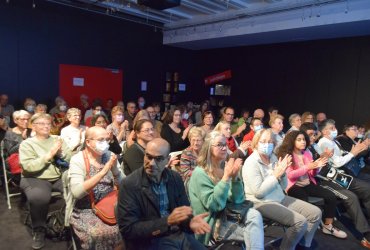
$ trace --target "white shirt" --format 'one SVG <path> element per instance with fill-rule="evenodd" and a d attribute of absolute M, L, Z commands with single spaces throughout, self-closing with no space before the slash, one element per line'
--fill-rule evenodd
<path fill-rule="evenodd" d="M 344 156 L 342 156 L 342 152 L 334 141 L 329 139 L 325 137 L 323 137 L 319 140 L 318 145 L 323 153 L 327 147 L 329 149 L 334 149 L 334 153 L 332 157 L 329 160 L 329 162 L 333 167 L 338 168 L 342 167 L 343 166 L 351 160 L 354 156 L 352 153 L 349 153 Z"/>
<path fill-rule="evenodd" d="M 70 125 L 67 125 L 69 126 L 63 128 L 61 131 L 61 137 L 66 143 L 68 147 L 72 150 L 73 150 L 78 146 L 84 142 L 85 138 L 85 134 L 86 128 L 85 126 L 81 125 L 77 128 L 74 127 Z M 80 129 L 84 130 L 83 131 L 80 137 Z"/>

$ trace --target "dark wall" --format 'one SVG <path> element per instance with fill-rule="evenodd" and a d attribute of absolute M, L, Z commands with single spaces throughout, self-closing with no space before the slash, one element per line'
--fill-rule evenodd
<path fill-rule="evenodd" d="M 150 101 L 161 101 L 163 90 L 165 86 L 165 72 L 181 69 L 180 73 L 182 80 L 190 83 L 192 78 L 191 72 L 187 66 L 191 64 L 192 51 L 162 46 L 162 33 L 151 27 L 121 20 L 115 18 L 48 3 L 44 1 L 37 1 L 37 7 L 32 9 L 32 1 L 27 1 L 11 1 L 7 4 L 4 0 L 0 4 L 0 93 L 8 93 L 11 101 L 19 106 L 25 97 L 33 97 L 38 102 L 52 103 L 59 90 L 59 64 L 70 64 L 123 69 L 124 76 L 123 85 L 123 93 L 124 101 L 135 100 L 141 94 Z M 139 90 L 142 79 L 148 81 L 148 91 L 143 93 Z"/>
<path fill-rule="evenodd" d="M 301 113 L 305 111 L 320 112 L 326 112 L 329 117 L 337 121 L 339 130 L 346 122 L 355 122 L 364 123 L 370 119 L 370 37 L 354 38 L 271 45 L 209 50 L 200 53 L 200 58 L 206 58 L 207 63 L 203 63 L 202 72 L 204 76 L 213 74 L 228 69 L 232 69 L 233 77 L 229 82 L 232 86 L 232 98 L 226 98 L 226 103 L 230 104 L 239 108 L 245 107 L 253 110 L 258 107 L 263 107 L 266 111 L 269 106 L 275 106 L 279 108 L 280 112 L 286 116 L 294 112 Z M 207 92 L 208 88 L 203 87 L 203 92 Z"/>
<path fill-rule="evenodd" d="M 338 122 L 339 127 L 348 122 L 365 122 L 370 119 L 370 37 L 352 38 L 272 45 L 256 46 L 199 51 L 192 51 L 162 46 L 162 32 L 155 32 L 153 28 L 110 17 L 39 1 L 36 8 L 32 9 L 32 1 L 12 1 L 8 4 L 3 0 L 0 4 L 0 93 L 8 93 L 12 101 L 19 105 L 24 98 L 30 96 L 41 102 L 51 103 L 58 94 L 58 64 L 71 64 L 124 69 L 123 91 L 124 101 L 133 100 L 142 95 L 150 101 L 161 101 L 165 85 L 165 71 L 179 71 L 180 81 L 187 83 L 187 92 L 178 95 L 177 101 L 193 100 L 198 102 L 209 97 L 209 88 L 204 86 L 203 79 L 207 76 L 229 69 L 233 71 L 233 78 L 227 82 L 232 85 L 232 97 L 225 100 L 227 104 L 231 104 L 238 109 L 245 107 L 252 110 L 260 106 L 266 110 L 271 105 L 277 106 L 282 114 L 286 116 L 294 112 L 302 113 L 307 110 L 315 112 L 323 111 Z M 148 81 L 148 92 L 141 93 L 139 83 L 143 80 Z"/>

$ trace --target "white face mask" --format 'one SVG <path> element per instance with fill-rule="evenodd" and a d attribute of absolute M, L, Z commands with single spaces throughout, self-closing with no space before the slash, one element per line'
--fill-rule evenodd
<path fill-rule="evenodd" d="M 262 129 L 263 129 L 263 125 L 259 125 L 254 127 L 254 131 L 255 133 Z"/>
<path fill-rule="evenodd" d="M 25 107 L 28 112 L 33 112 L 35 108 L 33 105 L 28 105 Z"/>
<path fill-rule="evenodd" d="M 258 145 L 258 152 L 259 152 L 265 155 L 270 156 L 272 153 L 274 148 L 274 144 L 272 143 L 263 143 L 259 142 Z"/>
<path fill-rule="evenodd" d="M 361 139 L 365 136 L 363 134 L 359 134 L 358 133 L 357 138 Z"/>
<path fill-rule="evenodd" d="M 143 108 L 145 106 L 145 102 L 138 102 L 139 107 Z"/>
<path fill-rule="evenodd" d="M 337 130 L 331 130 L 330 132 L 330 136 L 333 140 L 337 137 L 338 133 Z"/>
<path fill-rule="evenodd" d="M 99 115 L 103 113 L 101 111 L 97 111 L 96 110 L 95 115 Z"/>
<path fill-rule="evenodd" d="M 67 106 L 66 105 L 62 105 L 59 107 L 60 111 L 66 111 L 67 110 Z"/>
<path fill-rule="evenodd" d="M 189 118 L 189 114 L 188 113 L 184 113 L 182 117 L 183 119 L 187 120 Z"/>
<path fill-rule="evenodd" d="M 107 152 L 109 148 L 109 145 L 107 141 L 97 141 L 96 144 L 95 151 L 99 154 L 101 155 Z"/>

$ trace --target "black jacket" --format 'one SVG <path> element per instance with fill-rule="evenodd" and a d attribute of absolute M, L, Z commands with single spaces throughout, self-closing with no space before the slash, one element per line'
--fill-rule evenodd
<path fill-rule="evenodd" d="M 159 201 L 156 196 L 152 191 L 150 182 L 146 175 L 143 166 L 132 173 L 122 181 L 119 192 L 117 217 L 117 221 L 121 233 L 126 243 L 127 249 L 149 249 L 153 238 L 162 236 L 170 233 L 167 221 L 167 217 L 160 218 Z M 182 179 L 178 173 L 166 168 L 162 173 L 168 177 L 167 186 L 167 191 L 169 202 L 169 206 L 170 214 L 176 207 L 185 206 L 190 206 L 185 190 Z M 181 230 L 191 233 L 189 226 L 189 219 L 179 226 Z"/>
<path fill-rule="evenodd" d="M 125 153 L 123 159 L 123 170 L 125 175 L 127 176 L 137 169 L 138 169 L 143 166 L 144 160 L 145 150 L 142 146 L 135 142 L 135 143 L 128 148 Z"/>
<path fill-rule="evenodd" d="M 336 141 L 338 141 L 340 145 L 345 151 L 350 152 L 352 148 L 355 144 L 355 143 L 351 138 L 346 135 L 341 135 L 337 137 L 336 136 Z M 362 157 L 367 157 L 369 153 L 369 150 L 365 150 L 361 152 L 355 157 L 358 159 Z"/>

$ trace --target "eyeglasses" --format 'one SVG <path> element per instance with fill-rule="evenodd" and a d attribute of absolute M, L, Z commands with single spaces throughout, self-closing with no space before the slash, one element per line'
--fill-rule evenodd
<path fill-rule="evenodd" d="M 87 140 L 94 140 L 100 142 L 104 142 L 104 141 L 109 143 L 110 139 L 108 138 L 101 138 L 97 139 L 91 138 Z"/>
<path fill-rule="evenodd" d="M 19 118 L 16 120 L 24 121 L 28 121 L 30 119 L 28 118 Z"/>
<path fill-rule="evenodd" d="M 307 135 L 310 137 L 316 137 L 318 135 L 316 131 L 315 133 L 311 133 Z"/>
<path fill-rule="evenodd" d="M 161 161 L 165 160 L 166 157 L 162 156 L 153 156 L 147 153 L 146 152 L 145 157 L 150 161 L 152 161 L 154 159 L 155 162 L 158 163 L 163 162 Z"/>
<path fill-rule="evenodd" d="M 33 123 L 44 127 L 46 126 L 49 127 L 51 126 L 51 123 L 37 122 L 38 123 Z"/>
<path fill-rule="evenodd" d="M 225 143 L 220 143 L 212 145 L 212 146 L 216 147 L 221 150 L 225 150 L 227 148 L 227 144 Z"/>
<path fill-rule="evenodd" d="M 142 130 L 139 132 L 150 133 L 148 132 L 153 132 L 154 130 L 154 128 L 149 128 Z"/>
<path fill-rule="evenodd" d="M 232 113 L 226 113 L 227 116 L 234 116 L 234 114 Z"/>

